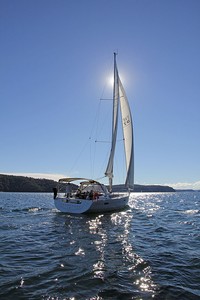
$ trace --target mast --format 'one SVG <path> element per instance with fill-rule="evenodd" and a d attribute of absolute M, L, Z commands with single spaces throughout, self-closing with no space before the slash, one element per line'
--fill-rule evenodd
<path fill-rule="evenodd" d="M 116 53 L 114 53 L 114 77 L 113 96 L 113 107 L 112 126 L 112 140 L 110 154 L 109 158 L 108 163 L 105 174 L 109 179 L 109 189 L 110 193 L 112 191 L 113 171 L 113 166 L 115 149 L 116 143 L 118 119 L 119 95 L 119 79 L 116 61 Z"/>

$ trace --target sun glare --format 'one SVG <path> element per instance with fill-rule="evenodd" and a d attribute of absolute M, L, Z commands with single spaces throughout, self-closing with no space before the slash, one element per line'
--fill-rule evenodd
<path fill-rule="evenodd" d="M 112 75 L 111 74 L 108 78 L 108 82 L 109 86 L 111 86 L 112 87 L 114 83 L 114 76 Z"/>
<path fill-rule="evenodd" d="M 107 81 L 108 85 L 112 87 L 113 87 L 114 83 L 114 78 L 113 74 L 109 76 L 108 75 Z M 125 77 L 122 75 L 120 75 L 120 78 L 122 82 L 123 85 L 125 81 Z"/>

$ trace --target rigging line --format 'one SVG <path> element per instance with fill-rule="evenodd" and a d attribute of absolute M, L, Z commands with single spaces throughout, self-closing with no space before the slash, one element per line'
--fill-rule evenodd
<path fill-rule="evenodd" d="M 96 178 L 96 181 L 99 181 L 107 177 L 108 176 L 104 176 Z"/>
<path fill-rule="evenodd" d="M 93 123 L 93 125 L 90 134 L 90 139 L 94 141 L 95 142 L 94 144 L 93 157 L 93 159 L 91 154 L 90 158 L 91 156 L 91 162 L 90 160 L 91 166 L 91 171 L 92 175 L 94 174 L 95 162 L 96 157 L 96 153 L 97 149 L 96 148 L 96 142 L 98 141 L 94 139 L 99 135 L 100 130 L 101 132 L 102 130 L 103 129 L 98 127 L 103 127 L 103 125 L 101 126 L 99 126 L 101 113 L 102 109 L 102 104 L 100 100 L 99 101 L 98 107 L 97 109 Z M 92 139 L 93 134 L 94 136 Z M 105 123 L 104 121 L 103 124 Z"/>
<path fill-rule="evenodd" d="M 92 156 L 91 139 L 94 134 L 94 138 L 98 138 L 96 137 L 98 136 L 100 131 L 102 131 L 102 127 L 101 129 L 99 124 L 100 120 L 100 113 L 102 110 L 102 100 L 109 101 L 114 100 L 110 98 L 106 99 L 103 98 L 103 95 L 105 95 L 105 92 L 108 87 L 108 83 L 107 80 L 104 84 L 101 96 L 99 100 L 98 108 L 97 109 L 94 119 L 92 128 L 90 134 L 90 158 L 91 170 L 92 176 L 94 173 L 95 165 L 95 161 L 97 153 L 96 145 L 96 141 L 95 140 L 93 155 L 93 159 Z M 107 72 L 105 73 L 109 74 L 113 63 L 111 59 L 110 61 L 109 68 L 107 65 Z M 103 124 L 105 123 L 104 121 Z"/>
<path fill-rule="evenodd" d="M 92 177 L 93 177 L 93 173 L 92 164 L 92 144 L 91 140 L 92 142 L 91 138 L 92 137 L 89 138 L 90 142 L 90 172 Z"/>
<path fill-rule="evenodd" d="M 105 128 L 106 121 L 108 118 L 107 119 L 108 111 L 107 114 L 104 114 L 102 112 L 102 103 L 103 102 L 99 101 L 98 111 L 96 115 L 96 123 L 95 134 L 94 138 L 97 139 L 93 141 L 95 141 L 94 148 L 93 166 L 93 173 L 94 173 L 96 158 L 97 151 L 96 147 L 97 145 L 96 143 L 98 142 L 97 137 L 101 135 L 99 134 L 103 132 L 103 128 Z M 104 119 L 101 123 L 100 125 L 100 120 L 102 117 L 103 114 L 103 118 Z M 109 143 L 111 142 L 106 142 Z M 104 142 L 105 144 L 105 141 Z"/>
<path fill-rule="evenodd" d="M 101 104 L 100 101 L 99 101 L 95 116 L 94 117 L 93 123 L 90 133 L 90 139 L 92 135 L 95 127 L 99 127 L 98 126 L 98 122 L 99 118 L 98 118 L 100 114 L 100 108 Z M 95 123 L 97 123 L 97 125 L 95 126 L 94 127 Z"/>
<path fill-rule="evenodd" d="M 101 177 L 103 176 L 101 175 L 105 173 L 105 169 L 107 164 L 107 160 L 109 152 L 110 151 L 107 151 L 104 156 L 104 159 L 102 155 L 101 157 L 101 163 L 98 168 L 98 172 L 94 173 L 97 175 L 93 177 Z M 106 179 L 106 176 L 105 177 Z"/>
<path fill-rule="evenodd" d="M 94 119 L 93 127 L 91 131 L 91 135 L 92 137 L 92 132 L 95 130 L 94 136 L 95 134 L 94 138 L 96 138 L 98 130 L 99 124 L 99 119 L 101 107 L 101 101 L 99 101 L 98 106 L 96 113 L 95 119 Z M 95 166 L 96 150 L 96 143 L 94 143 L 93 160 L 92 157 L 92 152 L 91 155 L 91 162 L 90 160 L 91 168 L 91 174 L 93 178 Z M 96 125 L 95 127 L 94 125 L 95 123 Z"/>
<path fill-rule="evenodd" d="M 106 66 L 107 69 L 106 74 L 109 74 L 111 72 L 109 71 L 113 69 L 112 64 L 113 66 L 113 62 L 111 58 L 108 60 L 110 61 L 109 65 Z M 102 97 L 105 93 L 105 91 L 108 86 L 108 82 L 106 80 L 105 83 L 103 87 L 101 97 L 99 98 L 103 98 Z"/>
<path fill-rule="evenodd" d="M 90 137 L 85 143 L 81 149 L 77 158 L 75 159 L 73 164 L 70 170 L 69 169 L 70 174 L 74 169 L 78 162 L 82 154 L 88 143 L 90 139 Z"/>

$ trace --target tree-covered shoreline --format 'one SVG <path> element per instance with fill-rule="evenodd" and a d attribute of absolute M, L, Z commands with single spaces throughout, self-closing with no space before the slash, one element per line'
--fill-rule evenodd
<path fill-rule="evenodd" d="M 0 174 L 0 192 L 52 192 L 53 188 L 56 187 L 57 183 L 56 181 L 47 179 L 38 179 L 30 177 L 12 175 L 8 175 Z M 140 185 L 136 184 L 134 188 L 134 192 L 174 192 L 176 191 L 172 188 L 168 186 L 154 185 Z M 125 189 L 124 185 L 114 185 L 113 187 L 113 191 L 123 192 Z"/>

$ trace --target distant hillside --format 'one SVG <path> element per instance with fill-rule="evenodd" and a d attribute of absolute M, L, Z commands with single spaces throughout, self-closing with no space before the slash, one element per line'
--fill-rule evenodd
<path fill-rule="evenodd" d="M 200 192 L 200 190 L 188 189 L 176 189 L 176 192 Z"/>
<path fill-rule="evenodd" d="M 0 191 L 3 192 L 52 192 L 53 187 L 56 187 L 57 183 L 56 181 L 45 179 L 36 179 L 29 177 L 20 176 L 6 175 L 0 174 Z M 138 185 L 136 184 L 134 188 L 134 192 L 174 192 L 176 191 L 172 188 L 168 186 L 152 185 Z M 119 185 L 114 185 L 113 187 L 113 191 L 116 191 L 121 192 L 126 191 L 125 186 L 121 184 Z"/>
<path fill-rule="evenodd" d="M 8 175 L 4 175 L 0 174 L 0 191 L 7 192 L 52 192 L 53 186 L 54 188 L 57 184 L 56 182 L 52 180 L 42 179 L 35 179 L 30 177 L 18 176 Z"/>
<path fill-rule="evenodd" d="M 171 187 L 167 186 L 155 185 L 135 185 L 134 190 L 136 192 L 175 192 L 175 190 Z"/>
<path fill-rule="evenodd" d="M 175 192 L 175 190 L 171 187 L 167 186 L 155 185 L 141 185 L 135 184 L 134 187 L 134 192 Z M 122 192 L 126 190 L 125 186 L 123 185 L 116 185 L 113 187 L 113 191 L 120 191 Z"/>

